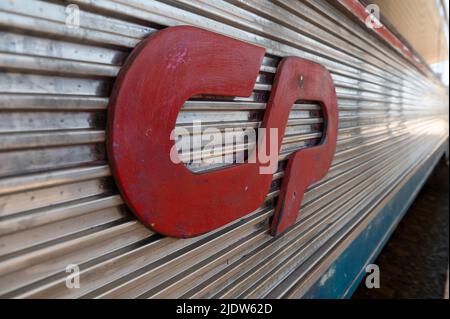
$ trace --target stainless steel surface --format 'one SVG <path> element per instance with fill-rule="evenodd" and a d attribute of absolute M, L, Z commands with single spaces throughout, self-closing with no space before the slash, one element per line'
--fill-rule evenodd
<path fill-rule="evenodd" d="M 373 36 L 369 30 L 356 24 L 327 2 L 315 0 L 295 1 L 286 0 L 264 1 L 202 1 L 88 0 L 58 1 L 4 0 L 0 5 L 0 296 L 5 297 L 128 297 L 300 297 L 309 282 L 320 277 L 323 257 L 337 254 L 343 235 L 349 233 L 415 164 L 419 163 L 448 136 L 448 97 L 444 89 L 425 77 L 389 47 Z M 105 152 L 105 124 L 108 99 L 114 79 L 129 52 L 142 39 L 161 28 L 181 24 L 195 25 L 263 46 L 268 50 L 251 98 L 222 99 L 204 96 L 195 97 L 186 103 L 178 118 L 178 127 L 190 128 L 193 120 L 202 120 L 202 126 L 227 127 L 257 127 L 262 116 L 278 61 L 284 56 L 295 55 L 323 63 L 332 73 L 338 96 L 340 120 L 337 152 L 331 169 L 326 178 L 308 189 L 295 227 L 280 238 L 272 239 L 267 230 L 283 172 L 283 163 L 293 151 L 316 143 L 322 132 L 320 109 L 317 105 L 298 103 L 293 109 L 280 156 L 281 164 L 265 203 L 255 212 L 216 231 L 191 239 L 174 239 L 160 236 L 143 227 L 127 209 L 113 182 Z M 78 264 L 81 270 L 80 289 L 70 289 L 65 286 L 68 264 Z M 65 7 L 70 3 L 80 5 L 80 28 L 67 28 Z M 208 165 L 187 165 L 193 171 L 211 169 Z"/>

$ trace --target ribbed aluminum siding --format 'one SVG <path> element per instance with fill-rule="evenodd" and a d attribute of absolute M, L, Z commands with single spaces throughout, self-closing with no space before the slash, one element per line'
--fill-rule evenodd
<path fill-rule="evenodd" d="M 447 135 L 448 107 L 444 90 L 422 75 L 397 53 L 325 1 L 312 0 L 298 1 L 228 1 L 74 0 L 69 2 L 11 1 L 0 1 L 0 220 L 0 296 L 8 297 L 293 297 L 291 290 L 300 291 L 318 277 L 311 272 L 369 211 L 368 207 L 382 198 L 404 174 L 443 141 Z M 277 63 L 282 56 L 299 56 L 324 64 L 332 73 L 338 95 L 340 123 L 337 152 L 328 176 L 307 191 L 296 226 L 282 237 L 274 239 L 266 232 L 283 171 L 275 174 L 273 187 L 261 209 L 216 231 L 191 239 L 165 238 L 143 227 L 126 208 L 113 182 L 105 153 L 105 124 L 108 99 L 115 77 L 130 50 L 143 38 L 163 27 L 184 24 L 195 25 L 263 46 L 268 49 L 252 98 L 218 102 L 208 97 L 187 102 L 179 117 L 179 125 L 187 125 L 198 118 L 211 124 L 257 126 L 265 105 Z M 313 144 L 321 134 L 321 117 L 317 106 L 298 104 L 292 111 L 288 132 L 280 156 L 283 161 L 294 150 Z M 67 29 L 65 5 L 76 2 L 81 8 L 81 28 Z M 66 289 L 67 264 L 79 264 L 81 271 L 81 288 Z"/>

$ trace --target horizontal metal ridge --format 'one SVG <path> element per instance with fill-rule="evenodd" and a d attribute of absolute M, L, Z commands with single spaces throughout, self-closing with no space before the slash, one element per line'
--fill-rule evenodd
<path fill-rule="evenodd" d="M 188 1 L 159 0 L 72 0 L 80 9 L 80 28 L 66 27 L 66 1 L 31 1 L 0 1 L 0 91 L 0 296 L 15 298 L 169 298 L 282 298 L 301 297 L 308 288 L 326 269 L 326 260 L 339 253 L 339 248 L 378 203 L 448 135 L 448 96 L 445 91 L 420 73 L 410 62 L 333 6 L 333 2 L 310 0 L 293 1 L 203 0 Z M 338 97 L 339 126 L 336 152 L 328 174 L 306 191 L 296 224 L 282 236 L 273 239 L 268 230 L 287 162 L 293 152 L 320 143 L 325 123 L 320 105 L 299 100 L 293 105 L 279 156 L 279 164 L 266 199 L 259 209 L 212 232 L 191 239 L 176 239 L 159 235 L 142 225 L 127 207 L 116 186 L 109 165 L 105 144 L 109 100 L 116 77 L 132 49 L 143 39 L 164 28 L 178 25 L 192 25 L 264 47 L 266 52 L 250 97 L 228 97 L 199 94 L 186 101 L 178 116 L 176 130 L 184 138 L 198 139 L 192 128 L 193 122 L 201 120 L 202 128 L 235 129 L 258 128 L 261 123 L 278 64 L 285 56 L 298 56 L 324 65 L 331 73 Z M 81 288 L 69 290 L 65 284 L 68 264 L 80 265 Z M 185 159 L 187 168 L 194 172 L 220 168 L 222 164 L 194 164 Z M 237 150 L 226 143 L 223 153 L 232 154 Z M 187 154 L 202 157 L 201 150 L 194 148 Z M 242 143 L 234 146 L 245 151 L 250 146 Z"/>

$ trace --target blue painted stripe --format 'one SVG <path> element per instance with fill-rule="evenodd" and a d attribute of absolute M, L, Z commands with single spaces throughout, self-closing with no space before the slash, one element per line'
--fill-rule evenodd
<path fill-rule="evenodd" d="M 386 205 L 385 205 L 366 227 L 351 243 L 331 265 L 325 273 L 308 291 L 303 298 L 318 298 L 322 299 L 327 298 L 333 299 L 350 297 L 356 289 L 366 274 L 365 269 L 366 265 L 373 262 L 412 203 L 425 182 L 446 149 L 446 143 L 443 143 L 417 170 Z"/>

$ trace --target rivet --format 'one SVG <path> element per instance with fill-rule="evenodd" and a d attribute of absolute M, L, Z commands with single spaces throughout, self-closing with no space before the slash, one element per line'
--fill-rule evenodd
<path fill-rule="evenodd" d="M 298 86 L 301 88 L 303 84 L 303 76 L 301 75 L 298 80 Z"/>

